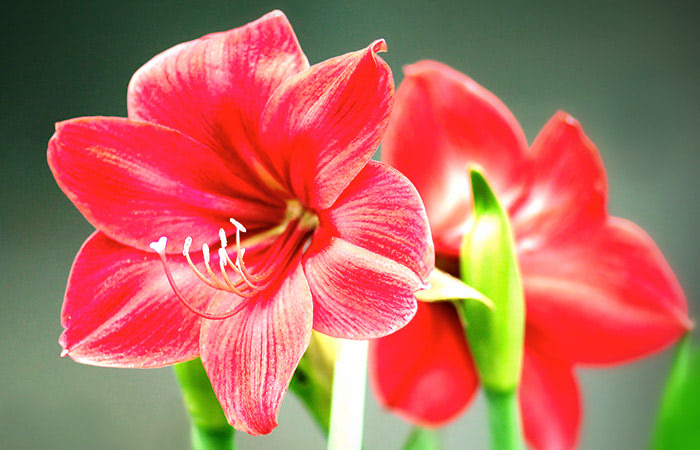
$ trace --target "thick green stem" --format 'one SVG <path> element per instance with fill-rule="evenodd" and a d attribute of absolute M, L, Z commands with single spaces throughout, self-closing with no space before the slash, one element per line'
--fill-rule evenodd
<path fill-rule="evenodd" d="M 435 430 L 423 428 L 419 426 L 413 427 L 413 429 L 407 440 L 403 445 L 402 450 L 440 450 L 440 441 L 439 436 Z"/>
<path fill-rule="evenodd" d="M 489 390 L 485 390 L 485 396 L 487 402 L 491 441 L 491 448 L 494 450 L 519 450 L 525 448 L 521 436 L 521 422 L 518 398 L 516 391 L 504 392 L 498 392 Z"/>
<path fill-rule="evenodd" d="M 313 330 L 310 343 L 297 368 L 290 384 L 290 388 L 302 401 L 325 435 L 328 435 L 329 429 L 334 365 L 336 350 L 336 339 L 321 334 Z"/>
<path fill-rule="evenodd" d="M 221 407 L 214 393 L 209 379 L 202 365 L 201 360 L 198 358 L 194 360 L 174 365 L 175 372 L 183 393 L 183 398 L 192 421 L 191 436 L 193 450 L 232 450 L 234 446 L 234 430 L 228 423 Z"/>

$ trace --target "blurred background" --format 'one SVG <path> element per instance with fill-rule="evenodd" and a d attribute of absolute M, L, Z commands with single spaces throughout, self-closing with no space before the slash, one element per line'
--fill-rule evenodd
<path fill-rule="evenodd" d="M 311 63 L 363 47 L 380 36 L 388 40 L 389 52 L 382 55 L 393 68 L 397 84 L 402 79 L 401 66 L 425 58 L 438 59 L 464 72 L 496 94 L 516 114 L 530 140 L 558 108 L 577 117 L 600 150 L 608 172 L 611 213 L 634 220 L 653 236 L 684 286 L 694 317 L 700 312 L 700 282 L 697 276 L 698 185 L 697 172 L 700 167 L 700 46 L 696 8 L 692 2 L 590 1 L 570 5 L 565 2 L 521 2 L 516 6 L 498 2 L 416 1 L 395 2 L 376 0 L 347 3 L 335 1 L 154 1 L 14 2 L 3 8 L 0 143 L 0 262 L 0 441 L 6 449 L 188 449 L 188 425 L 172 370 L 124 370 L 89 367 L 59 357 L 59 315 L 67 276 L 75 253 L 92 229 L 56 186 L 45 160 L 46 145 L 57 121 L 84 115 L 126 116 L 125 91 L 132 73 L 152 56 L 182 41 L 242 25 L 277 7 L 287 14 Z M 579 370 L 585 405 L 581 448 L 646 448 L 672 352 L 668 351 L 652 358 L 612 370 Z M 323 437 L 298 401 L 289 394 L 282 405 L 279 428 L 267 437 L 238 436 L 239 448 L 324 448 Z M 410 427 L 379 409 L 369 394 L 367 402 L 365 449 L 399 448 Z M 458 422 L 441 431 L 446 448 L 487 448 L 485 408 L 480 397 Z"/>

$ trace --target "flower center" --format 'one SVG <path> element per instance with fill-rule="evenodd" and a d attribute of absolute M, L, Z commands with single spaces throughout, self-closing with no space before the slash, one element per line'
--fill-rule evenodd
<path fill-rule="evenodd" d="M 194 274 L 205 284 L 214 289 L 231 293 L 241 299 L 226 312 L 214 314 L 198 309 L 191 301 L 186 298 L 176 284 L 172 272 L 169 268 L 165 251 L 168 237 L 163 236 L 157 241 L 152 242 L 150 246 L 159 256 L 164 272 L 173 291 L 180 302 L 192 312 L 203 318 L 211 320 L 221 320 L 229 318 L 241 311 L 251 299 L 271 285 L 283 271 L 295 255 L 303 250 L 319 221 L 317 216 L 310 211 L 306 211 L 297 200 L 288 201 L 284 219 L 279 225 L 259 233 L 245 240 L 241 240 L 241 234 L 248 232 L 243 224 L 232 218 L 230 222 L 235 228 L 235 245 L 233 257 L 229 254 L 227 233 L 223 228 L 219 229 L 220 246 L 216 252 L 219 260 L 218 271 L 212 267 L 210 248 L 206 243 L 202 245 L 202 253 L 205 270 L 200 270 L 193 261 L 190 255 L 192 238 L 188 236 L 184 243 L 182 253 Z M 249 270 L 244 261 L 246 246 L 251 247 L 272 240 L 273 242 L 260 256 L 254 266 L 260 270 Z"/>

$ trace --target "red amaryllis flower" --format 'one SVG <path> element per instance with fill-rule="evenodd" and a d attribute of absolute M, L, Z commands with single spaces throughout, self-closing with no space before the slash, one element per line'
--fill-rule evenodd
<path fill-rule="evenodd" d="M 467 77 L 437 62 L 423 61 L 407 68 L 405 79 L 398 90 L 395 108 L 383 145 L 383 159 L 411 178 L 425 202 L 435 242 L 438 267 L 457 275 L 459 246 L 471 213 L 471 196 L 466 168 L 469 163 L 480 165 L 509 213 L 515 234 L 526 302 L 526 339 L 520 398 L 526 438 L 535 448 L 570 448 L 576 443 L 581 414 L 580 398 L 573 367 L 578 364 L 601 366 L 624 362 L 650 354 L 669 345 L 691 326 L 683 292 L 658 248 L 642 230 L 630 222 L 608 216 L 606 209 L 607 186 L 603 165 L 595 147 L 572 117 L 560 111 L 548 122 L 529 148 L 522 130 L 511 112 L 493 95 Z M 457 316 L 450 304 L 420 303 L 416 318 L 403 330 L 378 341 L 373 348 L 373 386 L 381 402 L 411 421 L 436 427 L 454 418 L 470 403 L 479 382 Z"/>
<path fill-rule="evenodd" d="M 416 312 L 414 295 L 435 263 L 425 211 L 413 186 L 393 168 L 369 160 L 386 127 L 393 100 L 393 83 L 390 69 L 376 53 L 387 49 L 382 39 L 360 51 L 340 56 L 310 67 L 287 20 L 281 12 L 273 12 L 248 25 L 175 46 L 152 59 L 134 74 L 128 89 L 128 119 L 100 117 L 81 118 L 59 123 L 49 144 L 48 162 L 61 189 L 98 230 L 86 241 L 73 264 L 62 312 L 64 354 L 81 363 L 119 367 L 160 367 L 200 357 L 231 425 L 252 434 L 269 433 L 276 425 L 277 410 L 297 364 L 309 342 L 312 328 L 330 336 L 362 339 L 382 336 L 403 326 Z"/>

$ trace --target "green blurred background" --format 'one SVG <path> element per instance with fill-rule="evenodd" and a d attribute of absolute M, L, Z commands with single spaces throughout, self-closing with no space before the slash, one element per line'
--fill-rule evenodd
<path fill-rule="evenodd" d="M 0 448 L 14 449 L 187 449 L 188 426 L 172 370 L 122 370 L 87 367 L 59 357 L 59 314 L 67 275 L 74 255 L 91 228 L 55 185 L 45 160 L 46 145 L 56 121 L 84 115 L 126 116 L 125 93 L 131 74 L 149 58 L 175 44 L 212 32 L 240 26 L 277 7 L 287 14 L 311 63 L 363 47 L 379 36 L 387 39 L 390 52 L 382 55 L 393 68 L 398 85 L 402 66 L 423 58 L 438 59 L 466 73 L 500 97 L 518 117 L 530 141 L 555 110 L 562 108 L 580 120 L 600 151 L 609 173 L 611 213 L 634 220 L 654 237 L 682 282 L 694 313 L 698 313 L 697 245 L 700 120 L 700 47 L 696 8 L 692 2 L 537 2 L 518 3 L 434 1 L 428 3 L 373 0 L 351 3 L 331 1 L 185 2 L 119 1 L 14 2 L 3 8 L 0 143 L 0 235 L 2 250 L 0 273 L 0 342 L 2 353 L 0 392 Z M 668 353 L 614 370 L 579 370 L 585 408 L 581 448 L 645 448 L 670 360 Z M 289 394 L 282 405 L 279 428 L 266 438 L 239 437 L 240 448 L 324 448 L 323 438 L 296 399 Z M 409 428 L 397 418 L 381 411 L 369 396 L 366 422 L 365 449 L 398 448 Z M 487 448 L 484 404 L 480 397 L 466 415 L 442 432 L 446 448 Z"/>

